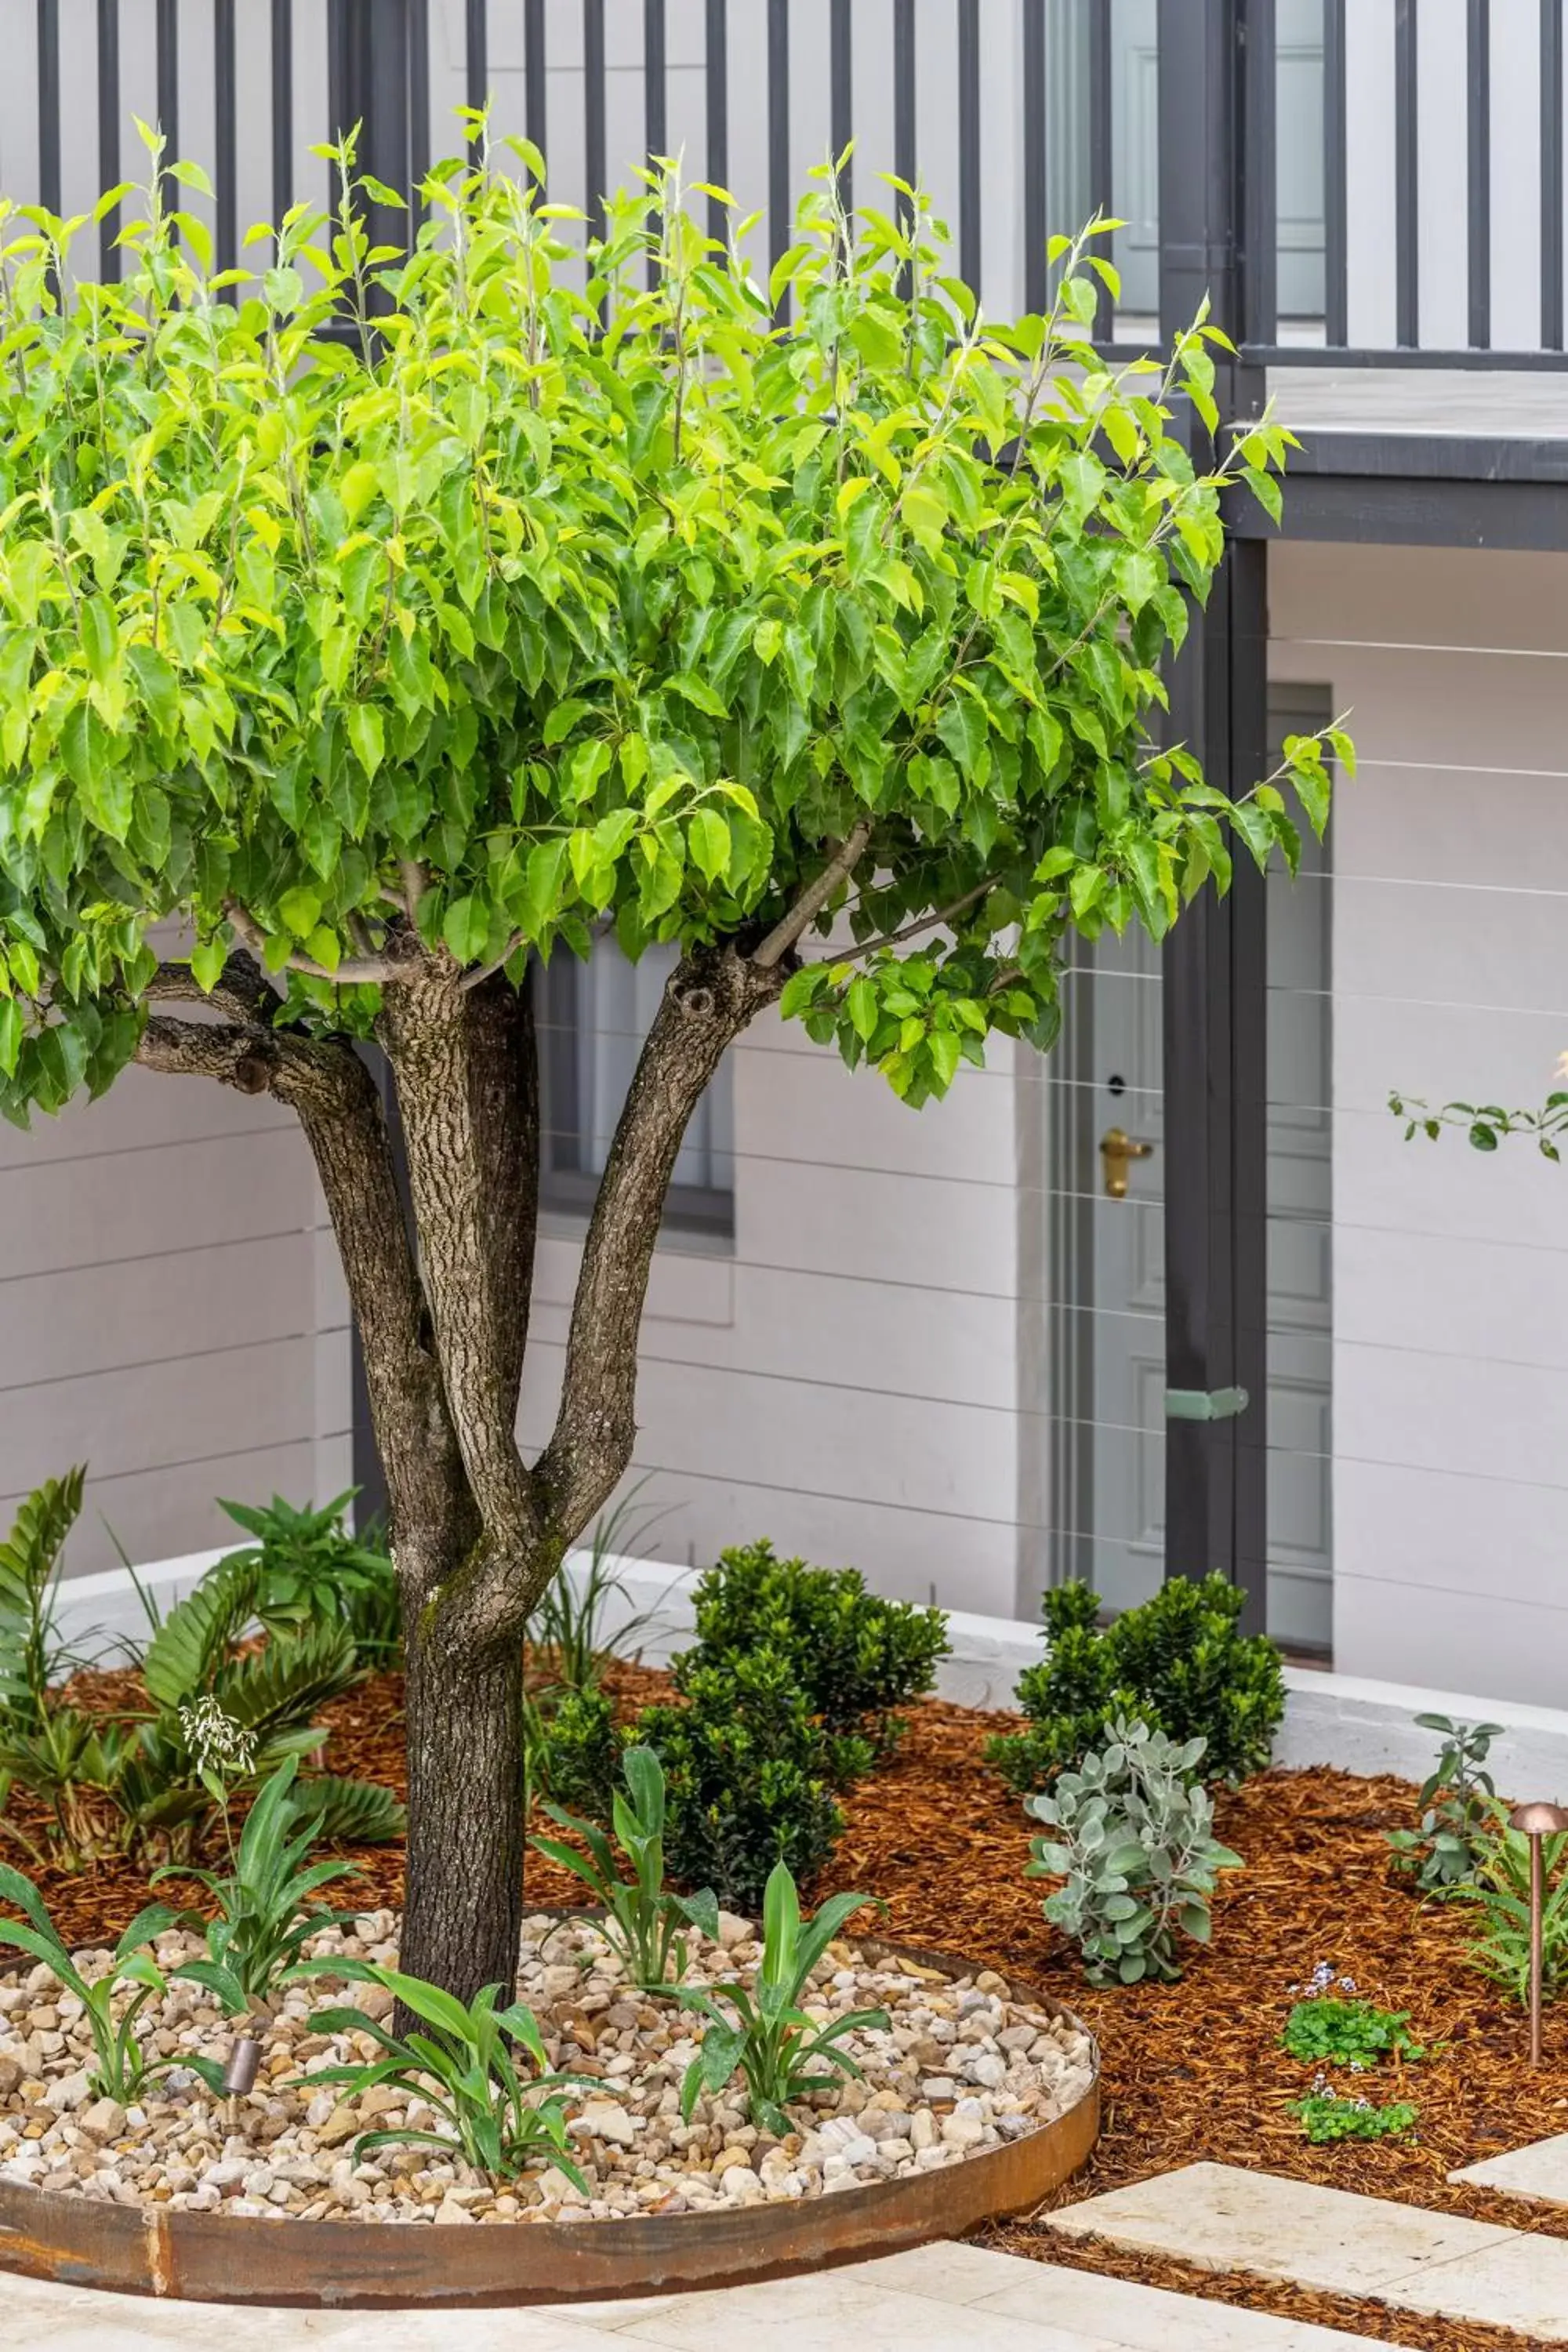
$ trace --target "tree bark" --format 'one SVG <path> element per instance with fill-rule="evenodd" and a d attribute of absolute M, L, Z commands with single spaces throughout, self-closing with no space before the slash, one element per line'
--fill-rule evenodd
<path fill-rule="evenodd" d="M 510 2000 L 517 1966 L 522 1905 L 524 1832 L 521 1758 L 522 1648 L 521 1641 L 499 1643 L 479 1657 L 443 1638 L 441 1626 L 416 1614 L 405 1622 L 405 1716 L 409 1799 L 405 1890 L 399 1965 L 469 2003 L 485 1985 L 498 1982 Z"/>

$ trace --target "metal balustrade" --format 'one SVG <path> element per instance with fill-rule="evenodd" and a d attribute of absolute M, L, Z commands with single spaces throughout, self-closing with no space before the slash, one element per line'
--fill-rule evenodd
<path fill-rule="evenodd" d="M 86 213 L 101 189 L 145 172 L 133 118 L 161 124 L 172 152 L 202 162 L 216 187 L 211 219 L 219 266 L 234 266 L 249 224 L 328 194 L 327 167 L 311 150 L 355 118 L 379 176 L 417 183 L 432 159 L 461 144 L 456 109 L 489 104 L 494 134 L 526 136 L 549 160 L 551 194 L 595 217 L 598 198 L 651 155 L 679 154 L 687 178 L 731 187 L 742 211 L 760 211 L 759 268 L 788 245 L 792 205 L 809 168 L 855 142 L 849 171 L 858 201 L 892 205 L 879 174 L 923 183 L 952 226 L 958 265 L 994 315 L 1040 308 L 1047 298 L 1047 232 L 1114 211 L 1123 300 L 1101 303 L 1098 337 L 1113 350 L 1157 342 L 1173 266 L 1160 220 L 1160 83 L 1206 43 L 1198 68 L 1217 82 L 1242 231 L 1232 326 L 1262 364 L 1553 368 L 1564 365 L 1563 0 L 1231 0 L 1221 19 L 1188 0 L 0 0 L 0 188 L 14 200 Z M 99 230 L 100 268 L 118 268 L 114 215 Z"/>

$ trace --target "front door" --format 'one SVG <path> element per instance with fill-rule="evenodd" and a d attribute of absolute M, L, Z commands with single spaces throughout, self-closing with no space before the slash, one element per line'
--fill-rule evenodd
<path fill-rule="evenodd" d="M 1165 1472 L 1162 986 L 1160 953 L 1140 930 L 1080 950 L 1067 980 L 1064 1032 L 1049 1076 L 1050 1574 L 1088 1580 L 1115 1611 L 1147 1599 L 1163 1579 Z M 1277 866 L 1268 881 L 1268 1629 L 1297 1651 L 1327 1651 L 1330 1638 L 1330 1346 L 1331 1328 L 1331 1216 L 1330 1141 L 1330 879 L 1325 855 L 1309 841 L 1297 883 Z M 1322 698 L 1290 688 L 1270 697 L 1273 740 L 1323 723 Z"/>

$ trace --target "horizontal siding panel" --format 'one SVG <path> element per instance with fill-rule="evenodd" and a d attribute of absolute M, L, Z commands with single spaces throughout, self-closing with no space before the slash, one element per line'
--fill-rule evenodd
<path fill-rule="evenodd" d="M 121 1564 L 115 1538 L 133 1562 L 147 1564 L 247 1540 L 215 1499 L 220 1496 L 242 1502 L 267 1502 L 276 1493 L 300 1504 L 317 1495 L 324 1501 L 349 1481 L 317 1482 L 317 1451 L 307 1440 L 279 1446 L 264 1444 L 216 1454 L 206 1459 L 164 1467 L 136 1467 L 118 1476 L 89 1476 L 82 1515 L 67 1548 L 67 1576 L 89 1575 Z M 0 1525 L 9 1525 L 21 1495 L 0 1498 Z"/>
<path fill-rule="evenodd" d="M 47 1166 L 14 1168 L 0 1178 L 0 1284 L 13 1275 L 27 1275 L 310 1227 L 317 1219 L 317 1192 L 308 1150 L 296 1130 L 272 1131 Z"/>
<path fill-rule="evenodd" d="M 137 1370 L 100 1371 L 77 1380 L 11 1391 L 0 1420 L 0 1494 L 25 1491 L 72 1462 L 86 1460 L 100 1476 L 215 1456 L 234 1449 L 241 1436 L 249 1445 L 280 1447 L 314 1438 L 313 1340 L 294 1339 L 236 1348 Z"/>
<path fill-rule="evenodd" d="M 208 1080 L 176 1078 L 132 1066 L 95 1102 L 79 1099 L 54 1118 L 39 1113 L 26 1132 L 0 1121 L 0 1171 L 241 1134 L 249 1135 L 279 1130 L 299 1134 L 295 1114 L 266 1095 L 248 1097 Z"/>
<path fill-rule="evenodd" d="M 0 1286 L 0 1327 L 5 1341 L 0 1358 L 0 1391 L 211 1352 L 237 1344 L 307 1336 L 317 1328 L 313 1235 L 294 1234 L 17 1278 Z"/>

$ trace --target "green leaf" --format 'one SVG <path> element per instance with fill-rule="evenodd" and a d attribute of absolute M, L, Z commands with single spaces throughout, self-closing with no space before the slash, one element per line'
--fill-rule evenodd
<path fill-rule="evenodd" d="M 710 882 L 719 882 L 728 872 L 731 848 L 730 826 L 723 815 L 711 808 L 702 807 L 694 812 L 688 824 L 688 848 L 692 862 Z"/>
<path fill-rule="evenodd" d="M 458 963 L 466 966 L 479 961 L 489 939 L 491 927 L 490 910 L 484 901 L 472 895 L 466 895 L 452 902 L 447 908 L 443 923 L 443 937 L 448 949 Z"/>
<path fill-rule="evenodd" d="M 350 742 L 367 777 L 374 779 L 384 758 L 384 720 L 383 711 L 374 704 L 353 703 L 347 708 L 345 721 Z"/>

